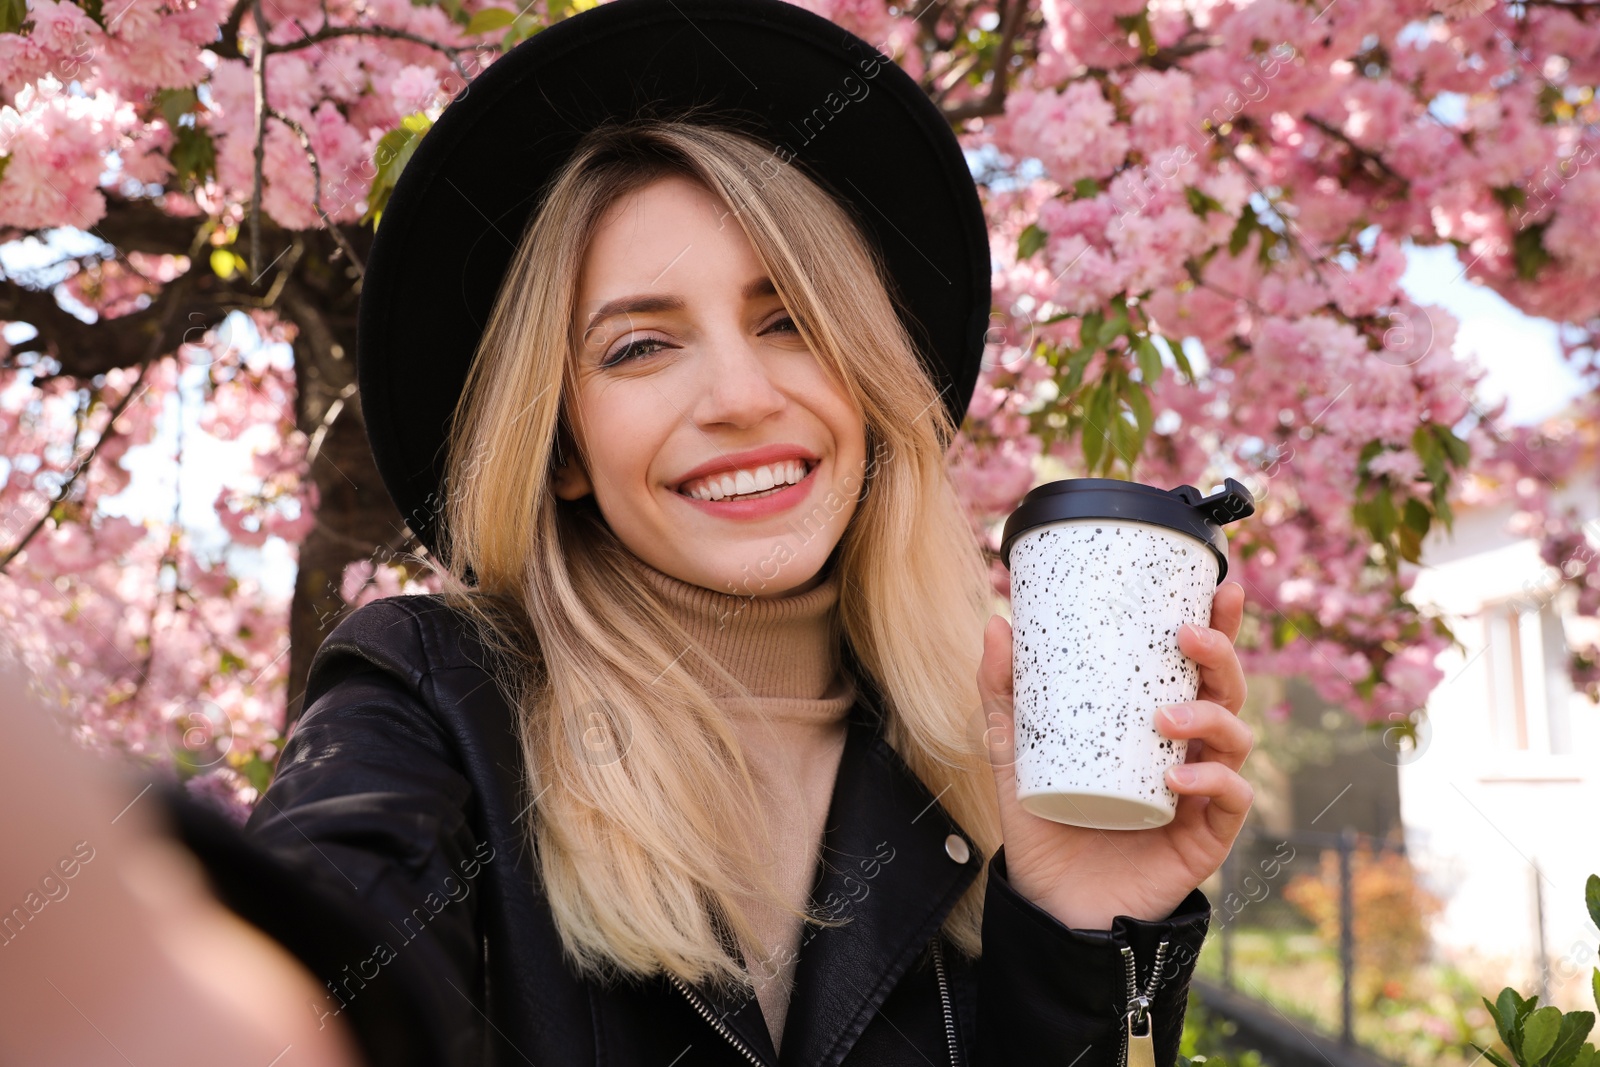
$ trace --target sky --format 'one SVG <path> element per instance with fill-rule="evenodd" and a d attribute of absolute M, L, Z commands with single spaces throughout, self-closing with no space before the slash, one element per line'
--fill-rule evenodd
<path fill-rule="evenodd" d="M 183 463 L 174 464 L 180 422 L 178 397 L 169 397 L 158 435 L 151 444 L 130 449 L 123 461 L 133 475 L 125 492 L 102 502 L 106 512 L 163 522 L 172 514 L 175 490 L 182 488 L 180 516 L 198 550 L 209 553 L 225 551 L 236 574 L 258 578 L 270 594 L 290 596 L 295 576 L 294 554 L 280 538 L 271 538 L 259 549 L 229 544 L 211 506 L 228 476 L 249 469 L 247 444 L 213 439 L 197 427 L 204 370 L 193 366 L 185 372 L 182 405 Z M 1560 356 L 1553 323 L 1523 315 L 1497 295 L 1466 280 L 1452 247 L 1408 248 L 1408 266 L 1401 283 L 1417 303 L 1443 307 L 1459 320 L 1454 355 L 1475 360 L 1488 372 L 1480 388 L 1487 403 L 1508 398 L 1507 418 L 1525 424 L 1554 414 L 1583 388 Z M 285 362 L 291 358 L 287 345 L 261 346 L 247 318 L 234 316 L 240 347 L 253 358 Z"/>

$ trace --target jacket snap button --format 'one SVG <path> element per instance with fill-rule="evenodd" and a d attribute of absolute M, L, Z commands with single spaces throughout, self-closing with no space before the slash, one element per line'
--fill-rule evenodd
<path fill-rule="evenodd" d="M 945 839 L 945 850 L 951 859 L 960 864 L 966 864 L 970 858 L 970 850 L 967 842 L 960 835 L 952 833 Z"/>

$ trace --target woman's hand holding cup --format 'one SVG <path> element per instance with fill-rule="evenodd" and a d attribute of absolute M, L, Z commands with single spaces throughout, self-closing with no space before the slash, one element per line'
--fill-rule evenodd
<path fill-rule="evenodd" d="M 978 683 L 987 728 L 985 738 L 996 779 L 1008 878 L 1022 895 L 1068 926 L 1108 930 L 1117 914 L 1150 921 L 1165 920 L 1195 887 L 1222 865 L 1253 802 L 1253 790 L 1239 772 L 1253 745 L 1253 731 L 1237 717 L 1246 695 L 1246 681 L 1234 648 L 1242 620 L 1244 589 L 1236 582 L 1226 582 L 1216 589 L 1208 628 L 1181 627 L 1178 631 L 1179 650 L 1198 665 L 1200 682 L 1196 699 L 1154 710 L 1156 728 L 1163 737 L 1188 741 L 1186 763 L 1169 769 L 1165 783 L 1179 796 L 1174 818 L 1164 825 L 1133 830 L 1104 830 L 1054 822 L 1027 811 L 1017 800 L 1013 706 L 1013 646 L 1011 625 L 1001 616 L 993 616 L 986 627 Z M 1189 722 L 1177 725 L 1167 718 L 1166 709 L 1189 713 Z M 1189 783 L 1179 778 L 1184 771 L 1193 776 Z"/>

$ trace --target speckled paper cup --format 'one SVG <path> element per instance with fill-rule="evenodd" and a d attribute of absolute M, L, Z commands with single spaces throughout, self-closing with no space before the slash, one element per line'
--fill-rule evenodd
<path fill-rule="evenodd" d="M 1057 822 L 1104 829 L 1137 829 L 1163 825 L 1173 819 L 1178 795 L 1165 785 L 1166 768 L 1185 761 L 1187 742 L 1163 737 L 1154 726 L 1157 707 L 1196 698 L 1199 681 L 1197 664 L 1179 651 L 1176 632 L 1181 624 L 1208 625 L 1213 594 L 1227 571 L 1227 541 L 1220 525 L 1253 513 L 1253 499 L 1233 478 L 1209 498 L 1189 485 L 1170 490 L 1112 479 L 1068 479 L 1033 489 L 1007 521 L 1001 551 L 1011 572 L 1016 770 L 1019 801 L 1028 811 Z"/>

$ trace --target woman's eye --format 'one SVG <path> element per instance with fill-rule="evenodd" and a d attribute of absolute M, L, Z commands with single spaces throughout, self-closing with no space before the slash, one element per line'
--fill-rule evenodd
<path fill-rule="evenodd" d="M 774 320 L 768 327 L 767 330 L 780 330 L 790 332 L 798 333 L 798 328 L 792 317 L 787 313 Z"/>
<path fill-rule="evenodd" d="M 640 357 L 649 355 L 662 348 L 668 347 L 666 342 L 652 338 L 642 338 L 630 342 L 617 349 L 613 354 L 602 366 L 609 367 Z"/>

